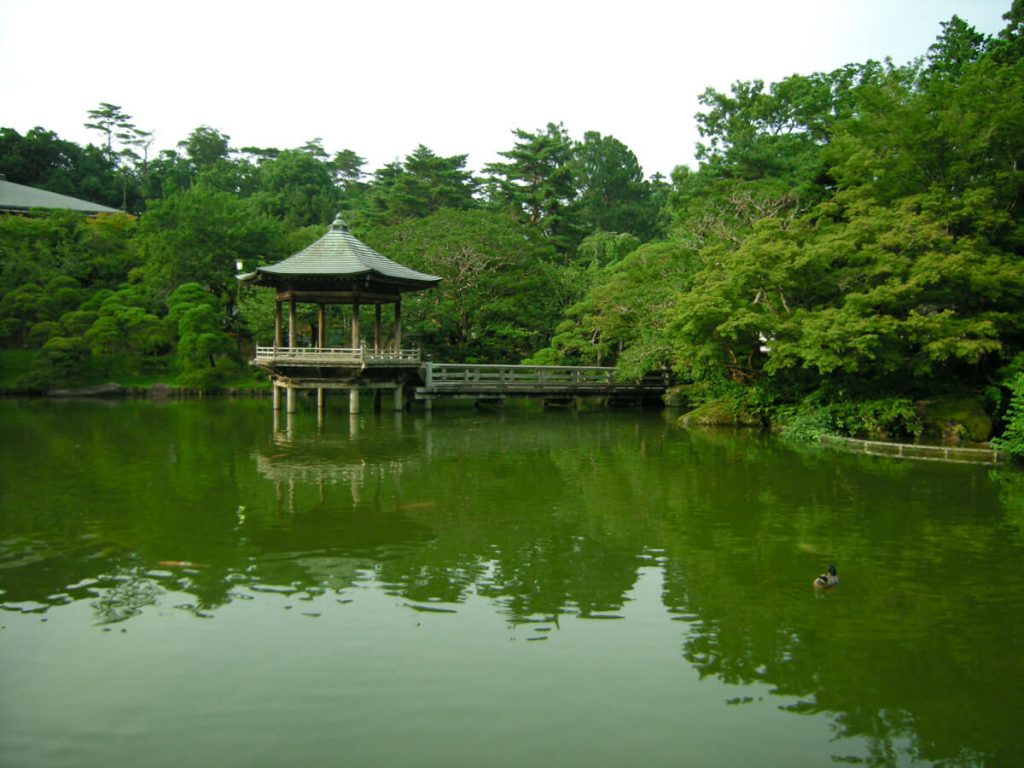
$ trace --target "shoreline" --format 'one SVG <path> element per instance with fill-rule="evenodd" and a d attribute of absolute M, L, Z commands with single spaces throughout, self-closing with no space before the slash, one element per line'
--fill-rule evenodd
<path fill-rule="evenodd" d="M 1009 465 L 1012 459 L 1008 453 L 991 448 L 980 448 L 877 441 L 831 435 L 822 435 L 817 441 L 819 445 L 848 452 L 888 458 L 975 464 L 998 466 Z"/>
<path fill-rule="evenodd" d="M 268 387 L 227 387 L 212 389 L 199 389 L 159 383 L 149 386 L 127 386 L 115 383 L 108 383 L 84 387 L 55 389 L 45 391 L 14 388 L 0 389 L 0 397 L 11 398 L 58 399 L 92 398 L 101 399 L 202 399 L 206 397 L 272 397 L 272 389 Z"/>

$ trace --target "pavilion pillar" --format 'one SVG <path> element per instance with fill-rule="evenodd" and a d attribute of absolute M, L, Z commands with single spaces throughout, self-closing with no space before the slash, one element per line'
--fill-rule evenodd
<path fill-rule="evenodd" d="M 295 388 L 289 385 L 286 390 L 286 413 L 295 413 L 296 409 L 296 405 Z"/>
<path fill-rule="evenodd" d="M 280 388 L 275 381 L 272 386 L 273 394 L 273 409 L 275 413 L 281 408 Z"/>
<path fill-rule="evenodd" d="M 400 412 L 404 410 L 404 388 L 402 383 L 400 383 L 394 388 L 393 405 L 393 410 L 396 412 Z"/>
<path fill-rule="evenodd" d="M 395 305 L 394 330 L 394 346 L 395 352 L 400 352 L 401 348 L 401 300 L 397 299 Z"/>
<path fill-rule="evenodd" d="M 352 348 L 357 350 L 360 346 L 360 321 L 359 317 L 360 309 L 360 305 L 358 299 L 353 301 L 352 318 Z"/>
<path fill-rule="evenodd" d="M 282 327 L 281 304 L 280 300 L 275 300 L 274 331 L 274 341 L 275 353 L 280 346 L 282 346 Z"/>
<path fill-rule="evenodd" d="M 296 326 L 297 322 L 296 313 L 296 303 L 294 295 L 289 298 L 288 336 L 289 338 L 289 347 L 294 348 L 296 345 Z"/>
<path fill-rule="evenodd" d="M 383 345 L 382 311 L 382 307 L 379 302 L 375 304 L 375 318 L 374 341 L 374 349 L 378 351 L 382 349 Z"/>
<path fill-rule="evenodd" d="M 353 386 L 349 391 L 349 412 L 354 415 L 359 413 L 359 389 Z"/>
<path fill-rule="evenodd" d="M 323 349 L 326 345 L 326 318 L 325 305 L 321 303 L 318 308 L 318 335 L 316 344 L 318 348 Z M 325 390 L 322 388 L 317 388 L 317 402 L 318 418 L 322 421 L 325 402 Z"/>

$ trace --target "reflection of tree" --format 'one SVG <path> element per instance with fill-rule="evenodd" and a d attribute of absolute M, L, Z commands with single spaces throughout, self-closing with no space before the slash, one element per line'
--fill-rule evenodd
<path fill-rule="evenodd" d="M 870 746 L 873 764 L 894 764 L 906 759 L 901 750 L 922 761 L 987 762 L 978 755 L 994 757 L 994 763 L 1013 762 L 1010 755 L 992 755 L 997 746 L 1015 744 L 1012 719 L 972 717 L 973 711 L 999 711 L 1007 695 L 1021 705 L 1020 686 L 1006 685 L 1006 661 L 1021 657 L 1021 635 L 991 617 L 1003 602 L 1021 606 L 1021 583 L 1013 568 L 1015 544 L 981 510 L 999 509 L 989 484 L 972 482 L 978 470 L 940 465 L 908 472 L 905 465 L 814 456 L 773 458 L 765 453 L 754 463 L 724 463 L 714 469 L 716 509 L 694 514 L 667 543 L 665 574 L 666 605 L 693 621 L 684 642 L 683 655 L 702 673 L 736 684 L 766 683 L 779 695 L 798 699 L 788 710 L 797 713 L 831 713 L 838 737 L 862 737 Z M 834 558 L 847 578 L 834 593 L 815 598 L 809 585 L 818 567 Z M 940 475 L 959 472 L 964 475 L 963 494 L 951 505 L 949 483 L 939 482 Z M 694 477 L 692 495 L 705 495 L 703 480 Z"/>
<path fill-rule="evenodd" d="M 187 593 L 187 606 L 200 614 L 260 589 L 311 596 L 369 581 L 411 605 L 454 606 L 475 596 L 490 600 L 502 617 L 515 622 L 622 613 L 628 594 L 653 557 L 663 570 L 663 604 L 683 622 L 682 657 L 703 675 L 736 685 L 766 684 L 790 713 L 829 716 L 838 737 L 866 742 L 873 764 L 919 761 L 1012 764 L 1013 718 L 974 714 L 1021 710 L 1024 673 L 1023 586 L 1016 568 L 1024 540 L 1012 515 L 1000 516 L 1014 490 L 990 482 L 979 468 L 897 464 L 859 456 L 786 452 L 764 437 L 739 432 L 678 432 L 655 419 L 559 414 L 436 414 L 426 429 L 422 419 L 363 418 L 357 436 L 349 432 L 347 414 L 318 428 L 301 411 L 289 442 L 267 440 L 267 402 L 223 409 L 223 424 L 201 408 L 127 408 L 115 442 L 101 419 L 71 419 L 71 436 L 43 415 L 18 426 L 43 442 L 50 428 L 71 479 L 30 510 L 29 499 L 5 483 L 5 516 L 0 522 L 0 583 L 6 601 L 89 600 L 107 622 L 125 619 L 169 593 Z M 835 592 L 815 598 L 809 581 L 832 560 L 844 581 Z M 192 562 L 206 567 L 160 566 L 161 561 Z M 13 473 L 21 458 L 5 452 Z"/>
<path fill-rule="evenodd" d="M 137 572 L 120 574 L 107 586 L 101 590 L 92 604 L 101 624 L 117 623 L 138 615 L 144 607 L 155 604 L 162 591 L 153 580 Z"/>

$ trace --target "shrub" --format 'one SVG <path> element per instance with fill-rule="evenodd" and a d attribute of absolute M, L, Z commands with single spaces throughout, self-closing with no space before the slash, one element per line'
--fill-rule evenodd
<path fill-rule="evenodd" d="M 992 440 L 992 445 L 1006 451 L 1015 457 L 1020 458 L 1024 457 L 1024 373 L 1018 373 L 1010 383 L 1011 398 L 1005 415 L 1006 426 L 1001 436 Z"/>

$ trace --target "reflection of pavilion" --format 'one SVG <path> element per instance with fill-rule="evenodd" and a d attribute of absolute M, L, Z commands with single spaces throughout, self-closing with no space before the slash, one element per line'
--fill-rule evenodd
<path fill-rule="evenodd" d="M 296 489 L 303 486 L 316 488 L 321 502 L 325 500 L 325 489 L 329 486 L 349 487 L 353 503 L 360 503 L 363 488 L 369 485 L 387 483 L 400 490 L 402 474 L 413 464 L 419 465 L 422 454 L 419 448 L 399 451 L 374 444 L 371 435 L 358 449 L 353 441 L 354 433 L 347 436 L 330 436 L 320 433 L 314 436 L 295 437 L 292 430 L 275 432 L 270 446 L 253 451 L 251 456 L 260 475 L 274 483 L 279 503 L 284 500 L 284 490 L 288 490 L 289 509 L 294 513 Z"/>
<path fill-rule="evenodd" d="M 288 412 L 295 411 L 295 389 L 316 389 L 321 408 L 325 389 L 348 390 L 351 413 L 359 412 L 359 389 L 393 390 L 396 410 L 403 408 L 403 388 L 419 380 L 420 350 L 401 348 L 401 293 L 433 288 L 441 278 L 412 270 L 381 255 L 354 237 L 345 222 L 338 216 L 328 233 L 304 250 L 276 264 L 260 267 L 238 279 L 252 285 L 276 289 L 274 346 L 258 347 L 253 364 L 269 374 L 274 385 L 275 411 L 279 406 L 280 389 L 286 390 Z M 351 305 L 351 346 L 327 348 L 326 305 Z M 308 347 L 297 346 L 297 303 L 318 305 L 315 345 Z M 375 309 L 372 346 L 364 344 L 360 330 L 360 310 L 363 305 L 373 305 Z M 385 343 L 382 307 L 393 306 L 391 341 Z M 282 304 L 288 302 L 288 344 L 282 338 Z"/>

